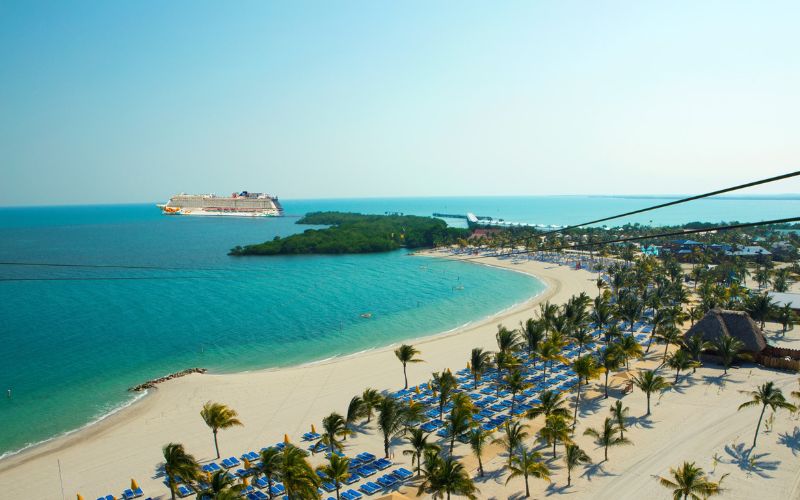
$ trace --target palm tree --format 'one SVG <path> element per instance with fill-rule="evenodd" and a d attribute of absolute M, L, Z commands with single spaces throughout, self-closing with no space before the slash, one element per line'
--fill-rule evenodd
<path fill-rule="evenodd" d="M 233 476 L 229 475 L 227 471 L 223 470 L 219 470 L 212 474 L 207 488 L 198 496 L 212 500 L 227 498 L 229 494 L 233 494 L 230 498 L 240 497 L 244 486 L 240 484 L 236 485 Z"/>
<path fill-rule="evenodd" d="M 777 309 L 776 319 L 782 326 L 782 334 L 785 335 L 787 331 L 793 329 L 794 324 L 796 320 L 796 316 L 792 308 L 792 304 L 788 303 L 783 306 Z"/>
<path fill-rule="evenodd" d="M 519 349 L 520 343 L 519 337 L 516 330 L 509 330 L 503 326 L 498 326 L 498 330 L 496 337 L 498 348 L 501 352 L 511 353 Z"/>
<path fill-rule="evenodd" d="M 376 389 L 368 388 L 362 392 L 361 401 L 362 399 L 362 408 L 363 414 L 366 418 L 366 422 L 369 423 L 372 417 L 373 411 L 376 410 L 381 400 L 383 399 L 380 393 Z"/>
<path fill-rule="evenodd" d="M 622 357 L 624 361 L 626 369 L 629 369 L 629 359 L 639 359 L 644 356 L 644 352 L 640 344 L 636 340 L 633 335 L 627 334 L 619 339 L 616 345 L 617 351 Z"/>
<path fill-rule="evenodd" d="M 393 438 L 403 432 L 406 422 L 406 413 L 398 401 L 391 397 L 383 397 L 378 405 L 377 412 L 378 410 L 377 425 L 383 436 L 385 457 L 389 458 L 390 445 Z"/>
<path fill-rule="evenodd" d="M 570 443 L 565 446 L 564 460 L 568 471 L 568 486 L 571 486 L 571 473 L 573 469 L 579 465 L 592 463 L 590 457 L 576 444 Z"/>
<path fill-rule="evenodd" d="M 611 418 L 606 417 L 602 428 L 598 430 L 593 428 L 588 428 L 584 431 L 584 435 L 588 435 L 593 437 L 597 440 L 598 444 L 604 447 L 604 461 L 608 461 L 608 450 L 609 446 L 614 446 L 632 444 L 630 440 L 622 436 L 617 436 L 619 429 L 615 426 L 614 422 Z"/>
<path fill-rule="evenodd" d="M 598 289 L 598 296 L 602 295 L 602 291 L 607 288 L 608 288 L 608 285 L 602 277 L 598 277 L 595 283 L 595 284 Z"/>
<path fill-rule="evenodd" d="M 790 411 L 796 411 L 797 407 L 786 401 L 782 393 L 781 389 L 775 387 L 773 382 L 768 382 L 758 387 L 755 391 L 739 391 L 751 396 L 751 400 L 739 405 L 738 410 L 742 410 L 744 408 L 762 406 L 755 433 L 752 447 L 755 448 L 760 426 L 765 410 L 769 405 L 773 412 L 779 409 L 786 409 Z"/>
<path fill-rule="evenodd" d="M 691 322 L 690 326 L 694 326 L 695 322 L 701 320 L 705 313 L 702 308 L 693 306 L 688 309 L 688 315 Z"/>
<path fill-rule="evenodd" d="M 713 347 L 711 343 L 704 340 L 702 333 L 699 332 L 694 334 L 690 337 L 684 340 L 684 347 L 690 356 L 692 360 L 696 363 L 693 367 L 693 373 L 696 372 L 697 367 L 701 366 L 701 356 L 703 351 L 710 349 Z"/>
<path fill-rule="evenodd" d="M 470 500 L 476 500 L 479 491 L 473 482 L 463 465 L 451 456 L 442 458 L 435 454 L 427 454 L 422 476 L 424 481 L 419 486 L 417 494 L 420 495 L 424 492 L 432 493 L 432 499 L 445 499 L 450 500 L 450 494 L 465 496 Z"/>
<path fill-rule="evenodd" d="M 200 468 L 198 463 L 194 457 L 186 452 L 182 444 L 174 443 L 169 443 L 163 447 L 162 452 L 164 460 L 164 469 L 171 495 L 172 500 L 175 500 L 177 484 L 177 477 L 187 480 L 195 480 L 199 475 Z"/>
<path fill-rule="evenodd" d="M 429 434 L 425 433 L 422 429 L 415 427 L 411 427 L 406 434 L 406 439 L 411 447 L 411 449 L 403 450 L 403 455 L 412 455 L 412 468 L 416 463 L 417 475 L 419 476 L 421 472 L 422 458 L 423 453 L 429 449 L 436 449 L 438 453 L 439 446 L 428 442 Z"/>
<path fill-rule="evenodd" d="M 512 397 L 511 400 L 511 405 L 509 409 L 509 417 L 513 417 L 516 401 L 516 395 L 527 388 L 532 384 L 527 383 L 523 374 L 519 370 L 515 369 L 503 378 L 503 384 L 508 391 L 511 392 Z"/>
<path fill-rule="evenodd" d="M 604 399 L 608 399 L 608 386 L 609 374 L 620 367 L 622 363 L 622 357 L 616 345 L 607 348 L 601 352 L 599 360 L 601 369 L 604 371 Z"/>
<path fill-rule="evenodd" d="M 566 423 L 566 419 L 562 415 L 553 414 L 546 418 L 544 427 L 541 428 L 539 432 L 540 437 L 549 445 L 552 444 L 553 448 L 553 458 L 556 458 L 556 447 L 558 442 L 560 441 L 565 444 L 571 442 L 570 437 L 570 426 Z"/>
<path fill-rule="evenodd" d="M 282 456 L 281 451 L 274 447 L 261 449 L 260 457 L 260 461 L 257 465 L 257 474 L 263 474 L 268 484 L 267 490 L 271 498 L 272 496 L 272 492 L 273 480 L 280 474 L 282 462 Z"/>
<path fill-rule="evenodd" d="M 561 347 L 551 339 L 542 343 L 540 347 L 539 356 L 542 360 L 544 364 L 544 382 L 547 383 L 547 369 L 549 365 L 550 367 L 555 360 L 565 364 L 569 361 L 561 354 Z"/>
<path fill-rule="evenodd" d="M 408 389 L 408 383 L 406 367 L 408 363 L 418 363 L 424 360 L 414 357 L 421 353 L 411 345 L 403 344 L 393 352 L 400 361 L 402 363 L 405 383 L 404 389 Z"/>
<path fill-rule="evenodd" d="M 652 328 L 645 353 L 648 353 L 652 344 L 653 339 L 657 336 L 660 329 L 665 328 L 674 324 L 673 318 L 670 309 L 657 309 L 651 320 L 651 326 Z"/>
<path fill-rule="evenodd" d="M 350 473 L 349 469 L 350 465 L 350 459 L 346 457 L 342 457 L 332 452 L 329 457 L 329 463 L 317 467 L 317 471 L 322 472 L 328 480 L 334 484 L 336 493 L 336 499 L 340 500 L 340 493 L 341 485 L 350 477 Z"/>
<path fill-rule="evenodd" d="M 662 360 L 662 364 L 666 362 L 668 351 L 670 345 L 680 345 L 682 338 L 681 333 L 679 329 L 673 325 L 668 326 L 660 331 L 657 337 L 659 342 L 665 344 L 665 349 Z"/>
<path fill-rule="evenodd" d="M 621 437 L 624 437 L 624 432 L 626 428 L 626 423 L 628 416 L 629 408 L 623 405 L 622 400 L 617 400 L 614 405 L 610 407 L 610 411 L 615 424 L 619 430 Z"/>
<path fill-rule="evenodd" d="M 533 362 L 533 367 L 535 368 L 536 355 L 539 349 L 539 345 L 544 341 L 545 337 L 546 327 L 543 321 L 530 318 L 523 324 L 520 325 L 524 342 L 528 356 Z"/>
<path fill-rule="evenodd" d="M 229 428 L 235 426 L 243 426 L 242 422 L 237 417 L 238 415 L 236 411 L 221 403 L 213 403 L 209 401 L 204 404 L 200 414 L 207 426 L 212 429 L 217 460 L 220 458 L 217 435 L 219 430 Z"/>
<path fill-rule="evenodd" d="M 450 438 L 449 452 L 452 456 L 454 446 L 454 442 L 457 437 L 467 432 L 470 428 L 472 424 L 472 413 L 471 406 L 466 406 L 458 404 L 453 406 L 447 420 L 447 428 Z"/>
<path fill-rule="evenodd" d="M 524 439 L 528 437 L 527 426 L 519 423 L 518 421 L 507 421 L 504 425 L 505 434 L 502 437 L 493 439 L 492 443 L 502 445 L 505 449 L 508 455 L 509 464 L 510 463 L 514 450 L 523 443 Z"/>
<path fill-rule="evenodd" d="M 647 416 L 651 415 L 650 403 L 651 393 L 667 389 L 670 385 L 663 377 L 659 375 L 653 370 L 647 370 L 645 371 L 641 371 L 632 378 L 633 383 L 646 394 L 647 402 Z"/>
<path fill-rule="evenodd" d="M 348 435 L 356 433 L 352 430 L 352 426 L 364 413 L 364 406 L 362 398 L 357 395 L 352 397 L 349 403 L 345 419 L 345 425 L 349 432 L 344 435 L 343 439 L 346 440 Z"/>
<path fill-rule="evenodd" d="M 630 331 L 633 332 L 633 327 L 635 322 L 638 321 L 642 313 L 642 305 L 636 297 L 630 294 L 626 295 L 624 300 L 619 303 L 617 312 L 620 318 L 624 320 L 630 324 Z"/>
<path fill-rule="evenodd" d="M 587 344 L 591 342 L 593 338 L 588 329 L 584 327 L 580 327 L 575 330 L 571 335 L 572 340 L 577 343 L 579 348 L 578 352 L 578 356 L 581 356 L 583 347 Z"/>
<path fill-rule="evenodd" d="M 575 428 L 577 421 L 578 410 L 580 402 L 582 384 L 585 380 L 586 384 L 592 379 L 598 377 L 601 369 L 597 366 L 595 357 L 591 355 L 587 355 L 577 358 L 573 363 L 572 368 L 578 377 L 578 381 L 575 404 L 573 424 L 572 425 L 573 429 Z"/>
<path fill-rule="evenodd" d="M 735 337 L 725 335 L 717 338 L 717 339 L 713 344 L 716 353 L 722 360 L 724 368 L 724 374 L 727 375 L 727 371 L 738 354 L 744 347 L 744 343 Z"/>
<path fill-rule="evenodd" d="M 763 331 L 766 320 L 772 312 L 775 307 L 773 299 L 766 293 L 750 296 L 745 303 L 745 311 L 751 316 L 753 320 L 760 322 L 760 327 Z"/>
<path fill-rule="evenodd" d="M 320 478 L 315 472 L 305 457 L 305 452 L 293 445 L 289 444 L 284 447 L 280 454 L 280 472 L 279 476 L 286 490 L 286 493 L 289 499 L 319 499 L 318 489 L 320 482 Z"/>
<path fill-rule="evenodd" d="M 677 385 L 680 371 L 689 369 L 690 368 L 695 368 L 700 364 L 697 362 L 692 360 L 687 352 L 681 349 L 679 349 L 668 357 L 666 365 L 676 370 L 675 382 L 673 383 Z"/>
<path fill-rule="evenodd" d="M 709 481 L 702 468 L 696 466 L 694 462 L 684 462 L 681 466 L 676 469 L 670 468 L 671 479 L 660 477 L 658 479 L 661 485 L 672 490 L 674 500 L 684 499 L 700 500 L 712 496 L 721 494 L 724 490 L 720 486 L 722 481 L 727 474 L 722 477 L 719 482 L 713 482 Z"/>
<path fill-rule="evenodd" d="M 341 450 L 343 446 L 340 439 L 352 433 L 347 426 L 346 420 L 338 413 L 334 412 L 323 418 L 322 424 L 324 431 L 321 437 L 311 450 L 315 452 L 319 448 L 323 446 L 329 447 L 331 451 L 337 450 Z"/>
<path fill-rule="evenodd" d="M 530 497 L 529 482 L 529 476 L 550 482 L 550 471 L 546 464 L 542 462 L 541 454 L 534 450 L 530 450 L 523 446 L 520 446 L 511 458 L 509 467 L 510 474 L 506 481 L 506 484 L 515 478 L 522 476 L 525 481 L 525 498 Z"/>
<path fill-rule="evenodd" d="M 492 353 L 484 350 L 483 348 L 473 348 L 471 352 L 470 363 L 470 370 L 473 376 L 474 384 L 477 389 L 478 383 L 485 371 L 491 367 Z"/>
<path fill-rule="evenodd" d="M 469 434 L 469 442 L 471 450 L 478 460 L 479 472 L 480 477 L 484 477 L 484 471 L 482 463 L 482 455 L 487 441 L 491 434 L 479 427 L 474 427 Z"/>
<path fill-rule="evenodd" d="M 569 410 L 563 406 L 567 403 L 562 397 L 562 393 L 546 390 L 541 392 L 539 397 L 540 403 L 526 412 L 526 418 L 533 419 L 543 414 L 546 418 L 552 415 L 559 415 L 565 418 L 568 416 Z"/>
<path fill-rule="evenodd" d="M 443 420 L 443 415 L 444 407 L 447 403 L 452 393 L 458 385 L 456 380 L 450 371 L 446 371 L 442 372 L 434 372 L 432 375 L 432 379 L 430 384 L 431 388 L 438 398 L 439 418 Z"/>

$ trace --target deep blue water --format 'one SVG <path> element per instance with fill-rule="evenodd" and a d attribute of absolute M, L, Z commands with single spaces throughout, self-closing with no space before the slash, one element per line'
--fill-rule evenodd
<path fill-rule="evenodd" d="M 498 311 L 541 291 L 540 282 L 517 273 L 454 262 L 426 266 L 425 259 L 407 256 L 403 251 L 380 255 L 231 258 L 225 252 L 237 244 L 258 242 L 306 229 L 295 225 L 296 218 L 246 219 L 161 216 L 152 204 L 107 206 L 0 208 L 0 261 L 161 267 L 165 269 L 34 267 L 0 265 L 0 278 L 65 278 L 61 281 L 0 281 L 0 390 L 13 389 L 13 398 L 0 398 L 0 454 L 82 426 L 131 399 L 125 388 L 148 379 L 196 365 L 220 372 L 279 366 L 322 359 L 447 330 Z M 666 201 L 652 198 L 551 196 L 326 200 L 282 200 L 287 214 L 297 215 L 316 210 L 338 210 L 371 213 L 398 212 L 421 215 L 470 212 L 514 221 L 547 224 L 573 224 Z M 752 221 L 800 215 L 800 200 L 711 199 L 618 221 L 665 224 L 695 221 Z M 359 316 L 371 311 L 371 320 Z"/>

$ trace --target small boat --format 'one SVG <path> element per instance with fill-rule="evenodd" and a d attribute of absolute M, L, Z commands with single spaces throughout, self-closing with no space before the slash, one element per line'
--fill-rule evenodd
<path fill-rule="evenodd" d="M 368 313 L 370 312 L 366 313 L 362 313 L 360 316 L 363 318 L 367 318 L 367 319 L 372 317 L 372 313 Z"/>
<path fill-rule="evenodd" d="M 464 290 L 464 286 L 463 285 L 459 285 L 452 288 L 455 290 Z"/>

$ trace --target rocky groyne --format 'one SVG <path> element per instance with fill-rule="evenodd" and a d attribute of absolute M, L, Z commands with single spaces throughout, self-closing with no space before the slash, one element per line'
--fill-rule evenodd
<path fill-rule="evenodd" d="M 128 390 L 132 392 L 140 392 L 144 390 L 157 387 L 156 385 L 173 379 L 196 373 L 204 374 L 208 371 L 204 368 L 197 368 L 197 367 L 170 374 L 169 375 L 148 381 L 130 388 Z"/>

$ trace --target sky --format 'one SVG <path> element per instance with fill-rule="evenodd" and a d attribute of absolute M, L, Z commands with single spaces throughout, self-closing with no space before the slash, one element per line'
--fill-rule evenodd
<path fill-rule="evenodd" d="M 463 1 L 235 1 L 0 1 L 0 205 L 82 204 L 164 201 L 177 192 L 226 194 L 238 190 L 262 191 L 288 198 L 576 194 L 641 194 L 696 193 L 800 169 L 800 160 L 800 2 L 703 1 L 669 2 L 569 1 L 479 2 Z M 746 191 L 750 193 L 800 193 L 800 181 L 793 180 Z"/>

